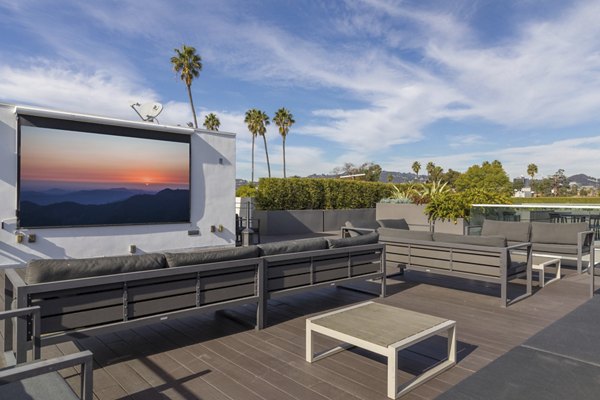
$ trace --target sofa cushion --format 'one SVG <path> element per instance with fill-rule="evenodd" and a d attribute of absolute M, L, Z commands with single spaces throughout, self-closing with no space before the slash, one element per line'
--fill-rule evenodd
<path fill-rule="evenodd" d="M 346 238 L 326 239 L 328 244 L 329 248 L 340 248 L 361 245 L 371 244 L 378 243 L 379 235 L 377 232 L 372 232 L 358 236 Z"/>
<path fill-rule="evenodd" d="M 432 241 L 432 234 L 427 231 L 414 231 L 399 229 L 381 227 L 377 230 L 381 237 L 387 237 L 391 240 L 398 239 L 406 239 L 417 240 Z"/>
<path fill-rule="evenodd" d="M 387 228 L 401 229 L 405 230 L 409 230 L 409 226 L 406 221 L 406 220 L 402 218 L 403 219 L 385 219 L 377 220 L 378 224 L 382 227 Z"/>
<path fill-rule="evenodd" d="M 577 235 L 580 232 L 589 230 L 587 222 L 577 223 L 558 223 L 536 222 L 531 223 L 532 228 L 531 233 L 531 242 L 536 243 L 568 244 L 573 245 L 577 245 Z"/>
<path fill-rule="evenodd" d="M 529 222 L 512 222 L 489 220 L 484 220 L 481 232 L 481 236 L 504 236 L 508 241 L 521 243 L 530 241 L 530 232 L 531 230 Z"/>
<path fill-rule="evenodd" d="M 537 253 L 552 254 L 577 255 L 577 245 L 561 244 L 537 243 L 532 243 L 532 251 Z M 589 247 L 582 250 L 585 253 L 589 251 Z"/>
<path fill-rule="evenodd" d="M 502 236 L 473 236 L 463 235 L 444 233 L 437 233 L 437 232 L 433 234 L 433 240 L 438 242 L 463 244 L 484 246 L 497 247 L 506 247 L 506 238 Z"/>
<path fill-rule="evenodd" d="M 116 256 L 96 258 L 74 259 L 66 259 L 62 260 L 54 259 L 45 259 L 31 260 L 28 264 L 25 278 L 25 282 L 29 284 L 83 278 L 96 276 L 116 274 L 164 268 L 167 266 L 164 254 L 145 254 L 143 255 Z"/>
<path fill-rule="evenodd" d="M 200 250 L 177 253 L 165 253 L 167 263 L 169 267 L 175 267 L 210 263 L 259 257 L 260 251 L 257 246 L 249 246 L 245 247 L 224 248 L 207 250 Z"/>
<path fill-rule="evenodd" d="M 320 237 L 318 238 L 314 238 L 293 240 L 276 242 L 263 244 L 259 244 L 260 251 L 260 255 L 265 256 L 300 252 L 307 251 L 328 249 L 328 243 L 324 238 Z"/>

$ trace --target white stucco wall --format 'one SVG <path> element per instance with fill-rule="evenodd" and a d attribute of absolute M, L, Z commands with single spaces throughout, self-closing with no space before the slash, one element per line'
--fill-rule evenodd
<path fill-rule="evenodd" d="M 136 245 L 138 254 L 151 252 L 199 247 L 235 245 L 235 217 L 233 212 L 235 205 L 235 134 L 176 127 L 164 127 L 142 122 L 123 121 L 75 114 L 59 113 L 38 109 L 0 105 L 0 220 L 2 224 L 0 231 L 0 267 L 21 265 L 33 258 L 70 258 L 93 257 L 128 254 L 130 245 Z M 158 129 L 191 135 L 191 223 L 64 228 L 18 230 L 15 211 L 17 207 L 17 152 L 16 109 L 19 113 L 43 115 L 82 121 L 151 129 Z M 15 235 L 19 232 L 26 234 L 25 240 L 18 244 Z M 28 243 L 27 235 L 34 233 L 37 237 L 36 243 Z M 223 225 L 223 232 L 211 232 L 211 226 Z M 189 235 L 188 230 L 199 230 L 199 235 Z"/>

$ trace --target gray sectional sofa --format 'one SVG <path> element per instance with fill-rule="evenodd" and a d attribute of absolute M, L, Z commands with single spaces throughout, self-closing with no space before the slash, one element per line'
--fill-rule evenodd
<path fill-rule="evenodd" d="M 243 247 L 193 251 L 178 253 L 164 253 L 84 259 L 48 260 L 31 260 L 25 269 L 7 269 L 5 275 L 4 310 L 40 305 L 42 337 L 43 343 L 55 343 L 70 337 L 74 338 L 191 315 L 197 312 L 227 308 L 241 304 L 257 304 L 256 329 L 262 328 L 266 320 L 267 303 L 270 298 L 330 285 L 369 279 L 381 278 L 381 297 L 385 296 L 385 246 L 378 243 L 377 232 L 359 237 L 327 240 L 323 238 L 297 240 Z M 14 331 L 18 338 L 31 337 L 30 322 L 18 319 Z M 17 360 L 23 361 L 28 345 L 26 340 L 17 340 Z M 7 321 L 5 327 L 5 343 L 13 343 L 13 322 Z"/>
<path fill-rule="evenodd" d="M 380 242 L 386 245 L 386 258 L 388 265 L 396 266 L 406 271 L 412 270 L 489 282 L 498 283 L 500 287 L 501 305 L 505 307 L 532 294 L 531 244 L 527 242 L 508 245 L 506 237 L 500 236 L 468 236 L 380 227 L 378 231 L 380 235 Z M 526 289 L 524 294 L 512 299 L 508 299 L 508 282 L 517 278 L 526 278 Z M 512 255 L 517 250 L 527 253 L 526 262 L 514 261 Z"/>
<path fill-rule="evenodd" d="M 481 236 L 497 235 L 505 237 L 509 245 L 521 242 L 531 242 L 533 254 L 576 260 L 578 274 L 583 271 L 583 256 L 589 256 L 588 265 L 593 265 L 594 261 L 593 245 L 594 241 L 594 232 L 590 230 L 586 222 L 578 223 L 519 222 L 509 222 L 490 220 L 484 220 L 481 230 Z"/>

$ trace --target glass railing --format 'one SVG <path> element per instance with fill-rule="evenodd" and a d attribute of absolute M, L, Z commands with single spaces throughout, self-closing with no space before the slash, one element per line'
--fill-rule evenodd
<path fill-rule="evenodd" d="M 600 235 L 600 205 L 546 204 L 499 205 L 497 204 L 474 204 L 471 209 L 468 230 L 469 234 L 476 235 L 480 234 L 481 227 L 485 219 L 502 221 L 523 222 L 575 223 L 579 223 L 584 222 L 588 224 L 588 228 L 596 231 L 596 236 Z"/>

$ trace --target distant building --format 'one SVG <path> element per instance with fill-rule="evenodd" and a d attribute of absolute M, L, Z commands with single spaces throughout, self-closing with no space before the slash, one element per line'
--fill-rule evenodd
<path fill-rule="evenodd" d="M 528 198 L 533 197 L 534 191 L 530 188 L 532 187 L 524 187 L 520 190 L 515 190 L 515 192 L 514 197 L 521 198 Z"/>

